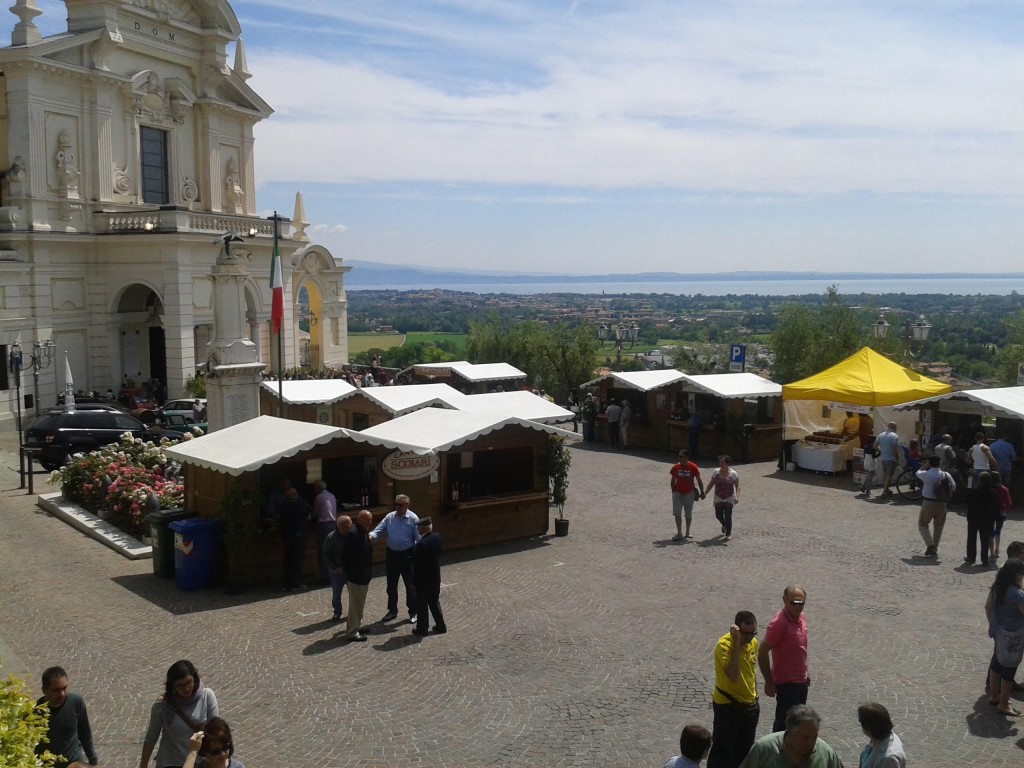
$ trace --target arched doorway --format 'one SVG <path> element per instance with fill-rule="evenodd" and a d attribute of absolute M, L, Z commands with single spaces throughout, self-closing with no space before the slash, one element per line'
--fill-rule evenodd
<path fill-rule="evenodd" d="M 323 363 L 322 347 L 323 323 L 322 294 L 316 283 L 307 279 L 299 288 L 297 298 L 296 324 L 297 328 L 296 337 L 299 349 L 299 365 L 316 369 L 321 367 Z"/>
<path fill-rule="evenodd" d="M 120 378 L 122 387 L 133 388 L 145 387 L 145 382 L 158 379 L 165 391 L 167 383 L 166 339 L 163 324 L 163 302 L 153 289 L 143 284 L 134 284 L 127 287 L 122 293 L 116 309 L 120 340 Z"/>

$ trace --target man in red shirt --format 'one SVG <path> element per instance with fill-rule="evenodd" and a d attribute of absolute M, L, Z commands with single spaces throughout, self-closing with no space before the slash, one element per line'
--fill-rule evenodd
<path fill-rule="evenodd" d="M 679 461 L 670 469 L 672 498 L 672 511 L 675 521 L 677 532 L 673 537 L 673 541 L 681 541 L 686 538 L 691 538 L 690 531 L 694 501 L 698 498 L 695 486 L 699 489 L 699 498 L 704 498 L 704 488 L 699 469 L 696 464 L 689 460 L 689 455 L 687 449 L 681 449 L 678 455 Z M 682 519 L 684 510 L 685 514 L 686 527 L 685 538 L 682 531 Z"/>
<path fill-rule="evenodd" d="M 783 595 L 783 607 L 767 625 L 763 640 L 758 648 L 758 663 L 764 677 L 764 690 L 767 697 L 776 697 L 777 707 L 772 732 L 785 731 L 785 720 L 788 710 L 795 705 L 806 704 L 810 681 L 807 656 L 808 640 L 807 627 L 803 612 L 806 600 L 806 591 L 796 584 L 785 587 Z"/>

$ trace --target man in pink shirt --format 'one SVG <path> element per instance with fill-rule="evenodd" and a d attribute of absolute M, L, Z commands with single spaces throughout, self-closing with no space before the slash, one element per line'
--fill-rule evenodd
<path fill-rule="evenodd" d="M 807 656 L 808 640 L 807 627 L 803 612 L 806 600 L 806 591 L 796 584 L 785 587 L 783 595 L 783 607 L 767 625 L 763 639 L 758 649 L 758 663 L 763 675 L 765 696 L 776 698 L 777 706 L 772 732 L 784 731 L 787 711 L 793 706 L 806 704 L 810 681 Z"/>

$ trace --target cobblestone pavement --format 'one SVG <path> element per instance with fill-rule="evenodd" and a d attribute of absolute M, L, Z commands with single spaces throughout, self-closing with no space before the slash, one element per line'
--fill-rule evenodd
<path fill-rule="evenodd" d="M 148 708 L 171 661 L 192 658 L 235 731 L 238 755 L 249 768 L 364 766 L 659 766 L 676 751 L 680 726 L 691 721 L 711 726 L 712 649 L 738 609 L 752 609 L 763 627 L 779 607 L 783 585 L 796 580 L 807 588 L 813 682 L 810 701 L 824 716 L 823 737 L 854 767 L 864 739 L 855 721 L 857 703 L 874 699 L 888 706 L 914 766 L 1021 766 L 1024 725 L 997 715 L 983 696 L 982 683 L 991 651 L 982 607 L 993 572 L 962 566 L 965 519 L 950 514 L 938 562 L 922 559 L 913 505 L 855 497 L 848 479 L 775 471 L 774 463 L 738 465 L 743 490 L 731 542 L 722 542 L 708 501 L 697 503 L 693 540 L 676 545 L 668 495 L 669 456 L 574 447 L 569 502 L 570 534 L 449 555 L 442 574 L 449 635 L 414 638 L 408 624 L 376 625 L 367 644 L 344 645 L 329 618 L 328 589 L 284 596 L 267 590 L 231 597 L 215 589 L 187 595 L 151 575 L 150 561 L 129 562 L 44 513 L 18 487 L 13 435 L 0 435 L 0 636 L 33 677 L 48 664 L 61 663 L 89 704 L 103 766 L 137 766 Z M 383 577 L 373 580 L 365 614 L 373 620 L 386 612 Z M 1019 511 L 1004 529 L 1003 542 L 1024 537 Z M 759 735 L 767 732 L 775 703 L 764 699 Z"/>

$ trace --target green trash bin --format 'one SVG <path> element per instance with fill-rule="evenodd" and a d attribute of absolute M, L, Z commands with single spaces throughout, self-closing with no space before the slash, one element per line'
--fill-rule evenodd
<path fill-rule="evenodd" d="M 148 513 L 144 519 L 152 541 L 152 562 L 154 575 L 163 578 L 175 578 L 175 563 L 174 532 L 169 527 L 170 523 L 179 520 L 194 516 L 182 508 L 172 508 Z"/>

